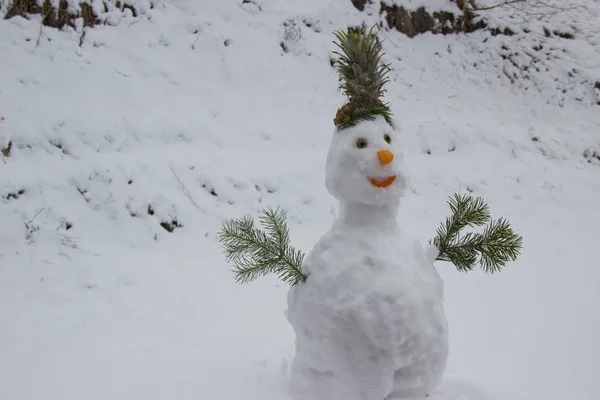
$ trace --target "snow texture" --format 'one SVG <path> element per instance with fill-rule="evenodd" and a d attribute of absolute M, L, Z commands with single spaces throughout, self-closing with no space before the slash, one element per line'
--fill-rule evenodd
<path fill-rule="evenodd" d="M 298 399 L 327 400 L 362 400 L 431 396 L 442 378 L 448 354 L 448 329 L 443 310 L 443 283 L 433 264 L 434 259 L 396 223 L 399 201 L 406 188 L 407 176 L 401 161 L 402 150 L 398 135 L 380 116 L 376 121 L 362 121 L 355 126 L 334 133 L 328 154 L 326 170 L 326 187 L 339 200 L 341 213 L 330 231 L 321 238 L 309 254 L 304 266 L 309 275 L 306 283 L 291 287 L 288 299 L 288 317 L 296 334 L 296 353 L 291 370 L 291 387 Z M 383 182 L 390 177 L 398 177 L 388 187 L 377 187 L 370 182 L 373 177 Z M 390 163 L 382 163 L 378 156 L 378 151 L 390 151 L 395 157 Z M 357 140 L 366 141 L 366 148 L 357 148 Z M 392 142 L 386 143 L 385 134 Z"/>
<path fill-rule="evenodd" d="M 113 25 L 56 29 L 40 26 L 40 15 L 0 21 L 0 127 L 13 144 L 10 156 L 0 160 L 0 399 L 14 400 L 192 400 L 287 400 L 295 333 L 284 316 L 288 287 L 270 276 L 248 285 L 236 285 L 216 238 L 223 222 L 273 205 L 287 208 L 293 246 L 308 252 L 339 213 L 337 201 L 324 186 L 327 154 L 336 109 L 345 102 L 330 62 L 334 30 L 381 21 L 379 13 L 361 13 L 347 0 L 207 1 L 173 0 L 159 2 L 134 18 L 125 10 Z M 589 2 L 587 9 L 575 9 L 543 19 L 496 8 L 485 15 L 510 25 L 518 34 L 491 36 L 487 30 L 465 35 L 422 35 L 409 39 L 395 31 L 381 30 L 386 61 L 393 67 L 386 96 L 402 130 L 399 138 L 411 179 L 397 214 L 404 232 L 426 244 L 449 211 L 445 200 L 456 191 L 486 198 L 494 218 L 507 217 L 524 240 L 523 255 L 499 274 L 459 273 L 448 263 L 435 263 L 444 283 L 444 310 L 448 319 L 450 353 L 441 387 L 445 400 L 595 400 L 599 398 L 600 276 L 597 253 L 600 218 L 600 163 L 592 154 L 600 154 L 600 108 L 592 100 L 594 82 L 599 81 L 598 2 Z M 540 71 L 528 69 L 531 78 L 511 81 L 502 70 L 514 67 L 506 55 L 516 52 L 538 55 Z M 286 53 L 281 46 L 288 20 L 295 20 L 302 36 L 288 36 L 295 49 Z M 544 35 L 544 25 L 552 32 L 578 28 L 573 39 Z M 532 31 L 527 35 L 520 22 L 524 19 Z"/>

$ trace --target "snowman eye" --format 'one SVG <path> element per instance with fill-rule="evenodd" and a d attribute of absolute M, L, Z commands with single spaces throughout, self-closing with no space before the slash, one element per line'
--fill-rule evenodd
<path fill-rule="evenodd" d="M 361 138 L 359 138 L 356 143 L 357 148 L 362 149 L 367 147 L 367 141 L 365 139 Z"/>
<path fill-rule="evenodd" d="M 390 135 L 389 134 L 385 134 L 384 136 L 384 140 L 389 144 L 391 144 L 391 142 L 392 140 Z"/>

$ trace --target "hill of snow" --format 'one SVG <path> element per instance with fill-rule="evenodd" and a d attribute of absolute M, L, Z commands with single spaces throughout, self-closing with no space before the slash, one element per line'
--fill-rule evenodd
<path fill-rule="evenodd" d="M 90 28 L 40 29 L 40 17 L 0 19 L 0 148 L 13 147 L 0 163 L 0 400 L 148 399 L 287 399 L 287 369 L 293 354 L 293 333 L 284 316 L 287 287 L 271 277 L 243 286 L 235 284 L 215 236 L 224 220 L 279 205 L 288 210 L 294 246 L 307 251 L 331 223 L 338 206 L 324 188 L 324 163 L 336 109 L 344 102 L 331 61 L 333 30 L 381 21 L 376 8 L 358 12 L 349 0 L 203 1 L 140 2 L 144 13 L 116 12 L 109 23 Z M 424 34 L 410 39 L 392 30 L 382 32 L 386 57 L 394 69 L 387 97 L 401 127 L 412 184 L 398 217 L 406 232 L 426 242 L 449 212 L 446 199 L 457 190 L 486 198 L 494 217 L 506 216 L 524 240 L 523 255 L 499 274 L 459 273 L 445 262 L 436 265 L 445 281 L 446 309 L 450 327 L 450 357 L 444 385 L 447 400 L 596 400 L 600 394 L 595 378 L 600 375 L 600 273 L 596 253 L 600 213 L 600 90 L 593 87 L 600 79 L 599 1 L 589 1 L 587 8 L 575 8 L 539 21 L 503 8 L 485 14 L 495 24 L 509 26 L 516 34 L 491 36 L 487 30 L 451 36 Z M 553 32 L 573 32 L 570 40 Z"/>

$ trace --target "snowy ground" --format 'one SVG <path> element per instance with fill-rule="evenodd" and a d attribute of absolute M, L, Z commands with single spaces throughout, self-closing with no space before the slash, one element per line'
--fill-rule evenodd
<path fill-rule="evenodd" d="M 293 355 L 293 332 L 284 317 L 286 287 L 270 277 L 245 286 L 235 284 L 215 237 L 224 219 L 257 212 L 266 205 L 284 206 L 289 212 L 294 245 L 306 251 L 330 225 L 337 205 L 324 189 L 324 163 L 335 110 L 343 101 L 330 60 L 333 30 L 377 18 L 356 12 L 350 1 L 271 1 L 257 6 L 254 2 L 177 0 L 155 6 L 139 18 L 114 16 L 115 26 L 99 26 L 87 31 L 80 47 L 81 32 L 44 29 L 38 47 L 39 19 L 0 20 L 0 141 L 13 140 L 12 154 L 0 164 L 0 400 L 154 399 L 286 399 L 287 367 Z M 411 39 L 385 31 L 387 58 L 395 69 L 387 97 L 401 125 L 413 184 L 398 218 L 407 231 L 426 242 L 448 213 L 446 198 L 458 190 L 486 198 L 494 217 L 507 216 L 524 239 L 523 256 L 499 275 L 460 274 L 442 262 L 437 266 L 445 281 L 451 352 L 445 383 L 448 400 L 591 400 L 599 398 L 600 272 L 596 254 L 600 221 L 600 158 L 600 107 L 594 104 L 593 80 L 600 81 L 600 39 L 594 29 L 599 15 L 597 7 L 571 15 L 585 28 L 573 40 L 544 36 L 542 23 L 533 22 L 530 35 L 489 37 L 485 32 L 447 37 L 424 35 Z M 543 61 L 548 70 L 510 84 L 501 45 L 522 50 L 542 43 L 550 54 Z M 297 27 L 302 36 L 284 35 L 284 22 Z M 558 30 L 568 14 L 544 24 Z"/>

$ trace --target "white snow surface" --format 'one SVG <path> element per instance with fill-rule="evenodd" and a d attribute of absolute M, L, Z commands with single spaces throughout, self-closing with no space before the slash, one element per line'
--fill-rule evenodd
<path fill-rule="evenodd" d="M 328 153 L 326 169 L 326 185 L 332 195 L 340 200 L 340 214 L 329 231 L 320 239 L 309 253 L 303 267 L 308 275 L 306 282 L 291 288 L 288 297 L 288 318 L 296 334 L 295 356 L 291 366 L 291 387 L 296 399 L 329 400 L 360 400 L 425 397 L 433 395 L 443 375 L 448 355 L 448 327 L 443 308 L 443 283 L 433 264 L 437 254 L 427 251 L 401 229 L 396 220 L 400 200 L 405 191 L 408 175 L 401 162 L 403 149 L 398 139 L 399 134 L 387 124 L 381 116 L 374 121 L 361 121 L 355 126 L 334 132 Z M 371 178 L 381 182 L 396 177 L 387 187 L 378 187 L 371 183 Z M 379 157 L 380 152 L 394 156 L 391 160 Z"/>
<path fill-rule="evenodd" d="M 108 25 L 59 31 L 40 26 L 40 17 L 0 19 L 0 111 L 3 136 L 13 141 L 11 155 L 0 161 L 0 400 L 143 399 L 287 399 L 295 335 L 285 316 L 288 287 L 270 276 L 248 285 L 236 285 L 215 236 L 224 220 L 279 204 L 288 210 L 293 245 L 309 252 L 338 214 L 337 200 L 325 188 L 325 164 L 335 111 L 344 101 L 330 60 L 334 30 L 379 20 L 379 13 L 359 13 L 348 0 L 262 1 L 161 1 L 137 17 L 122 11 Z M 463 275 L 446 263 L 434 264 L 444 282 L 444 306 L 449 328 L 449 358 L 441 387 L 445 400 L 594 400 L 599 398 L 600 276 L 596 252 L 600 214 L 600 148 L 599 68 L 598 1 L 589 2 L 587 9 L 576 8 L 549 18 L 527 20 L 529 34 L 521 26 L 522 15 L 509 17 L 511 10 L 495 10 L 487 16 L 512 27 L 518 34 L 491 36 L 485 31 L 450 36 L 422 35 L 409 39 L 393 31 L 382 31 L 387 60 L 394 69 L 386 96 L 402 128 L 400 137 L 411 179 L 397 217 L 402 230 L 425 245 L 449 211 L 445 200 L 457 190 L 486 198 L 495 219 L 505 215 L 524 238 L 523 255 L 499 274 L 487 275 L 477 270 Z M 574 32 L 574 39 L 544 35 L 543 29 Z"/>

